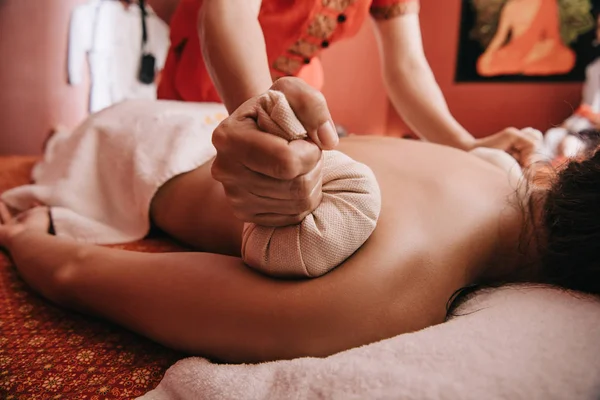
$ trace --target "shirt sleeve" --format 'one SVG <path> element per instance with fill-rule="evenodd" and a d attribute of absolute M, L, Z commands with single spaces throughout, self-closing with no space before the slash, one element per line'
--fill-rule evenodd
<path fill-rule="evenodd" d="M 419 0 L 373 0 L 371 4 L 370 11 L 373 18 L 377 20 L 382 20 L 391 19 L 402 15 L 414 13 L 418 13 L 420 8 L 420 4 Z"/>
<path fill-rule="evenodd" d="M 86 55 L 92 46 L 93 36 L 92 31 L 94 26 L 95 8 L 88 4 L 84 4 L 77 7 L 73 10 L 70 22 L 69 33 L 68 56 L 68 80 L 71 85 L 76 85 L 82 83 L 83 75 L 84 62 Z"/>

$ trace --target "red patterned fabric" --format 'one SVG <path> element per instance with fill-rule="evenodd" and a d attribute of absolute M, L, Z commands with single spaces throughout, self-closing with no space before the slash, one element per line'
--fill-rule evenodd
<path fill-rule="evenodd" d="M 0 399 L 91 399 L 133 399 L 156 387 L 168 367 L 183 356 L 114 325 L 55 307 L 28 289 L 6 257 L 0 254 Z M 0 192 L 27 182 L 34 159 L 21 157 L 2 157 L 0 161 Z M 176 245 L 160 239 L 148 239 L 141 242 L 118 247 L 131 250 L 153 252 L 176 250 Z"/>

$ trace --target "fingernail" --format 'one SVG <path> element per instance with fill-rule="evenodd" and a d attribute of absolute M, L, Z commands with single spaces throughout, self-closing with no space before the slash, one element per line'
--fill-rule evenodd
<path fill-rule="evenodd" d="M 338 142 L 338 136 L 334 126 L 331 121 L 327 121 L 318 128 L 317 133 L 318 138 L 322 145 L 326 148 L 332 148 L 336 146 Z"/>

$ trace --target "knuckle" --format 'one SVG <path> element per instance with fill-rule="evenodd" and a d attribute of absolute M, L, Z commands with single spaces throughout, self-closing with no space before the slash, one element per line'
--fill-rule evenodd
<path fill-rule="evenodd" d="M 518 136 L 520 135 L 520 131 L 517 128 L 513 127 L 508 127 L 503 131 L 506 135 L 511 136 Z"/>
<path fill-rule="evenodd" d="M 307 213 L 311 212 L 317 208 L 321 202 L 322 199 L 322 195 L 320 191 L 317 195 L 311 196 L 308 200 L 306 211 Z"/>
<path fill-rule="evenodd" d="M 290 195 L 292 199 L 305 199 L 309 198 L 312 190 L 313 182 L 311 178 L 306 174 L 299 176 L 290 181 L 291 182 L 290 187 Z"/>
<path fill-rule="evenodd" d="M 292 77 L 281 77 L 274 82 L 271 88 L 274 90 L 280 91 L 285 93 L 287 91 L 291 89 L 296 83 L 296 78 Z"/>
<path fill-rule="evenodd" d="M 275 177 L 280 179 L 291 180 L 297 177 L 300 173 L 301 166 L 298 159 L 295 154 L 288 149 L 280 152 L 279 152 L 274 163 L 274 171 Z"/>
<path fill-rule="evenodd" d="M 247 213 L 237 209 L 234 209 L 233 212 L 234 216 L 239 220 L 246 222 L 254 222 L 253 218 L 255 216 Z"/>
<path fill-rule="evenodd" d="M 325 122 L 327 119 L 327 115 L 328 109 L 326 100 L 323 94 L 316 90 L 305 90 L 298 94 L 297 110 L 297 114 L 305 116 L 313 116 L 320 121 L 307 121 L 310 123 L 314 124 L 315 129 L 319 124 L 319 122 Z"/>
<path fill-rule="evenodd" d="M 223 172 L 220 166 L 220 164 L 218 158 L 217 159 L 216 157 L 211 165 L 211 176 L 216 180 L 220 182 L 222 181 L 223 177 Z"/>
<path fill-rule="evenodd" d="M 311 198 L 301 198 L 303 199 L 299 199 L 295 200 L 295 212 L 300 214 L 312 210 L 311 208 L 312 202 Z"/>
<path fill-rule="evenodd" d="M 234 185 L 223 184 L 223 189 L 224 187 L 225 194 L 230 203 L 233 207 L 237 207 L 241 205 L 245 205 L 245 203 L 241 197 L 242 197 L 239 189 Z"/>
<path fill-rule="evenodd" d="M 226 146 L 228 139 L 228 128 L 230 124 L 227 118 L 217 126 L 213 132 L 211 140 L 213 145 L 218 151 Z"/>
<path fill-rule="evenodd" d="M 308 213 L 297 213 L 299 214 L 290 215 L 287 222 L 291 225 L 295 225 L 301 223 L 304 219 Z"/>
<path fill-rule="evenodd" d="M 319 91 L 316 90 L 312 92 L 314 100 L 316 106 L 323 108 L 326 108 L 327 106 L 327 102 L 325 97 L 323 93 Z"/>

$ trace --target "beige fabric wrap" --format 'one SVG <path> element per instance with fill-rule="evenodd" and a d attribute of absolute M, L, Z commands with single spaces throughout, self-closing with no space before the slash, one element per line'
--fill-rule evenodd
<path fill-rule="evenodd" d="M 323 199 L 320 205 L 298 225 L 275 228 L 262 226 L 250 223 L 245 224 L 243 231 L 242 258 L 246 264 L 268 275 L 286 277 L 317 277 L 330 271 L 352 255 L 369 237 L 375 228 L 381 207 L 381 193 L 376 179 L 370 168 L 337 151 L 324 151 L 323 170 Z M 258 116 L 258 124 L 261 129 L 290 141 L 307 138 L 307 132 L 295 115 L 286 98 L 281 92 L 269 91 L 259 99 L 257 108 Z"/>

